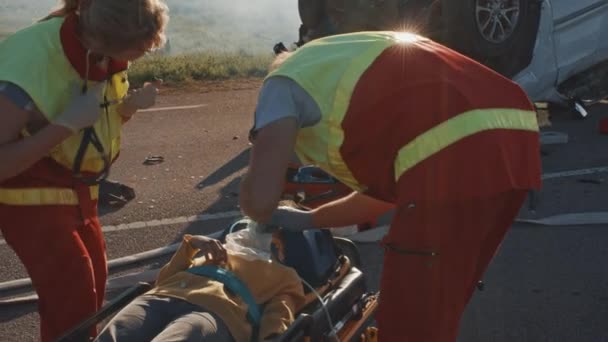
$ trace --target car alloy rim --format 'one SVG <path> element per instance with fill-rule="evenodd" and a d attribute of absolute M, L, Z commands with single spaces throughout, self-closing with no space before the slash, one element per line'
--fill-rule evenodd
<path fill-rule="evenodd" d="M 520 0 L 476 0 L 476 22 L 478 31 L 486 41 L 493 43 L 501 43 L 510 38 L 518 24 L 520 12 Z"/>

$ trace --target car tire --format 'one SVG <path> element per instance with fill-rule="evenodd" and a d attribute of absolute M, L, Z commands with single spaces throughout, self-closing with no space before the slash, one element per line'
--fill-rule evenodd
<path fill-rule="evenodd" d="M 510 77 L 525 68 L 531 62 L 533 50 L 539 25 L 541 1 L 537 0 L 500 0 L 496 2 L 502 4 L 503 8 L 498 7 L 492 8 L 494 0 L 441 0 L 441 15 L 443 30 L 440 38 L 444 44 L 486 65 L 504 75 Z M 477 12 L 477 8 L 483 9 Z"/>
<path fill-rule="evenodd" d="M 326 5 L 324 0 L 298 0 L 298 11 L 302 24 L 307 28 L 315 28 L 319 26 L 323 17 L 325 16 Z"/>

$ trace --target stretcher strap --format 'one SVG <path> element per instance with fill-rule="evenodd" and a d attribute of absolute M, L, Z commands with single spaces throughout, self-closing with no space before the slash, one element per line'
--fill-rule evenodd
<path fill-rule="evenodd" d="M 247 317 L 253 328 L 252 341 L 257 340 L 257 337 L 261 321 L 262 313 L 260 306 L 256 302 L 247 285 L 242 282 L 234 273 L 222 268 L 215 266 L 208 265 L 189 268 L 187 272 L 197 275 L 206 277 L 224 284 L 230 291 L 241 297 L 248 307 Z"/>

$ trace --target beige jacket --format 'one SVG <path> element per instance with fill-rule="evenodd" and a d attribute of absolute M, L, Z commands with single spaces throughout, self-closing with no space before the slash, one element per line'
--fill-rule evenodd
<path fill-rule="evenodd" d="M 183 242 L 172 258 L 170 262 L 161 269 L 155 287 L 148 294 L 179 298 L 203 307 L 218 315 L 224 322 L 237 342 L 250 341 L 252 329 L 246 318 L 247 306 L 239 297 L 226 292 L 222 283 L 189 273 L 184 271 L 193 266 L 200 266 L 205 264 L 204 258 L 193 259 L 198 251 L 188 244 L 189 235 L 185 235 Z M 305 300 L 302 283 L 295 270 L 275 262 L 258 260 L 251 261 L 229 253 L 226 269 L 233 272 L 242 281 L 246 284 L 258 304 L 263 305 L 263 312 L 259 335 L 261 341 L 269 336 L 285 332 L 294 319 L 295 314 L 303 307 Z"/>

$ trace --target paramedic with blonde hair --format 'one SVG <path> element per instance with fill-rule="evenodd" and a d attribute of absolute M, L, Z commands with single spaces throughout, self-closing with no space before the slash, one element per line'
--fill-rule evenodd
<path fill-rule="evenodd" d="M 159 0 L 64 0 L 59 9 L 40 21 L 13 34 L 0 43 L 0 170 L 0 228 L 5 239 L 24 264 L 39 298 L 41 341 L 52 341 L 101 307 L 104 300 L 107 271 L 105 244 L 97 213 L 98 182 L 106 176 L 110 166 L 120 152 L 121 127 L 137 110 L 151 107 L 155 102 L 159 83 L 147 83 L 137 91 L 128 91 L 127 69 L 128 63 L 163 45 L 165 38 L 164 32 L 168 19 L 168 7 Z"/>

